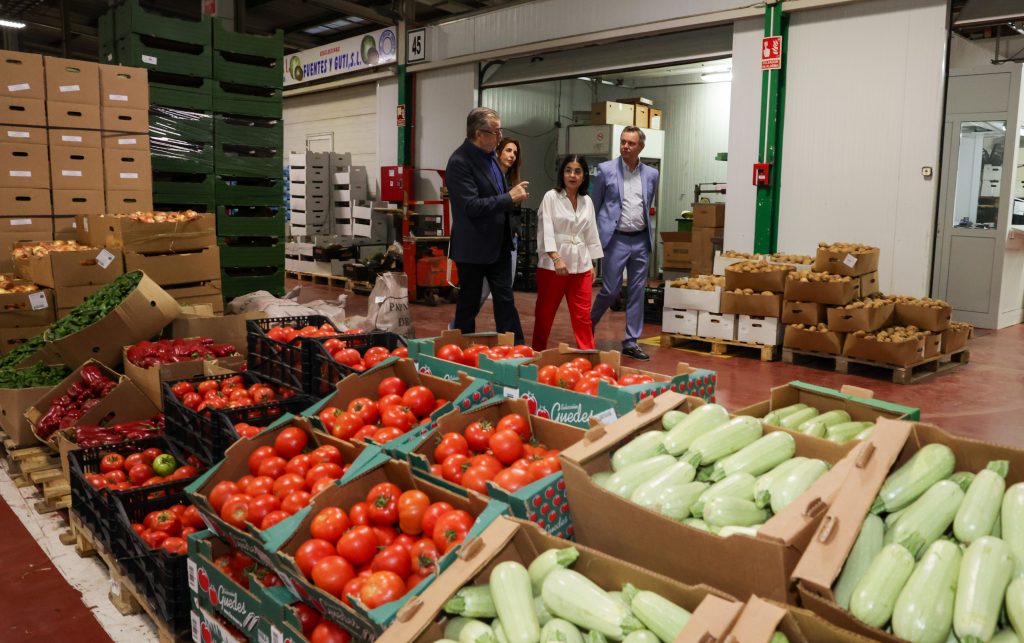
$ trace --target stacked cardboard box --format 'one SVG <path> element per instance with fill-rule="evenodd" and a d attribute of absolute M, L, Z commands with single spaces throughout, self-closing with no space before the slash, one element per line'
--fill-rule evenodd
<path fill-rule="evenodd" d="M 0 275 L 0 356 L 5 355 L 24 341 L 38 335 L 55 320 L 55 311 L 53 289 L 41 288 L 30 282 L 17 279 L 7 275 Z"/>
<path fill-rule="evenodd" d="M 711 274 L 713 269 L 713 263 L 716 246 L 720 249 L 724 235 L 725 203 L 699 203 L 693 205 L 693 223 L 691 247 L 691 273 L 696 274 Z"/>
<path fill-rule="evenodd" d="M 633 97 L 610 101 L 601 101 L 593 103 L 589 116 L 589 124 L 594 125 L 610 124 L 617 125 L 632 125 L 647 129 L 664 129 L 663 110 L 655 108 L 652 100 L 644 97 Z"/>

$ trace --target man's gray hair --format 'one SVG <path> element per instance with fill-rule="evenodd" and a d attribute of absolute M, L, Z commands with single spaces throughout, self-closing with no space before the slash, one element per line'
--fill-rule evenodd
<path fill-rule="evenodd" d="M 635 133 L 639 136 L 639 141 L 641 144 L 645 144 L 646 136 L 642 129 L 636 126 L 630 125 L 624 128 L 622 134 L 631 133 Z"/>
<path fill-rule="evenodd" d="M 468 139 L 473 140 L 477 131 L 489 129 L 489 120 L 499 120 L 499 115 L 495 110 L 485 107 L 477 107 L 470 112 L 467 118 L 467 123 L 466 134 Z"/>

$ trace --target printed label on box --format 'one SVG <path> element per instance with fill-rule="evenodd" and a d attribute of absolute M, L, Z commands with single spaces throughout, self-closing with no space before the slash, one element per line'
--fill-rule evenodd
<path fill-rule="evenodd" d="M 97 256 L 96 259 L 97 263 L 101 268 L 105 269 L 109 267 L 115 258 L 114 255 L 104 248 Z"/>
<path fill-rule="evenodd" d="M 119 174 L 121 179 L 138 179 L 139 177 L 138 173 L 130 172 L 123 172 Z"/>
<path fill-rule="evenodd" d="M 81 90 L 79 85 L 75 84 L 76 85 L 63 85 L 59 86 L 59 91 L 63 93 L 70 92 L 77 92 Z"/>
<path fill-rule="evenodd" d="M 123 145 L 133 145 L 137 143 L 137 138 L 118 138 L 118 144 Z"/>
<path fill-rule="evenodd" d="M 193 610 L 190 614 L 191 623 L 192 639 L 195 643 L 200 643 L 201 639 L 201 621 L 199 615 Z"/>
<path fill-rule="evenodd" d="M 18 219 L 12 219 L 9 223 L 13 226 L 27 225 L 31 225 L 33 220 L 30 218 L 22 218 Z"/>
<path fill-rule="evenodd" d="M 82 175 L 82 171 L 76 170 L 62 170 L 62 176 L 81 177 Z"/>
<path fill-rule="evenodd" d="M 609 424 L 618 420 L 617 415 L 614 409 L 609 408 L 599 413 L 592 414 L 592 417 L 597 419 L 603 424 Z"/>
<path fill-rule="evenodd" d="M 511 399 L 519 399 L 519 388 L 507 387 L 503 387 L 503 391 L 504 397 Z"/>
<path fill-rule="evenodd" d="M 111 95 L 108 95 L 109 100 L 114 101 L 127 101 L 129 96 L 125 95 L 109 94 Z"/>
<path fill-rule="evenodd" d="M 157 64 L 157 58 L 153 56 L 145 55 L 141 55 L 141 59 L 143 63 L 155 65 Z"/>
<path fill-rule="evenodd" d="M 83 219 L 83 228 L 85 232 L 89 232 L 89 220 L 90 219 L 87 218 Z"/>
<path fill-rule="evenodd" d="M 13 138 L 29 138 L 31 133 L 24 131 L 12 131 L 8 130 L 7 133 L 8 137 Z"/>
<path fill-rule="evenodd" d="M 28 90 L 31 88 L 29 83 L 22 83 L 18 84 L 8 85 L 8 92 L 15 92 Z"/>
<path fill-rule="evenodd" d="M 117 581 L 112 579 L 111 582 L 111 593 L 116 597 L 120 597 L 121 593 L 121 589 L 120 585 Z"/>
<path fill-rule="evenodd" d="M 851 254 L 847 254 L 843 261 L 846 266 L 850 268 L 854 268 L 858 261 L 858 260 L 855 256 Z"/>
<path fill-rule="evenodd" d="M 198 593 L 197 566 L 194 560 L 188 558 L 187 563 L 188 585 L 192 593 Z"/>
<path fill-rule="evenodd" d="M 31 307 L 33 311 L 42 310 L 48 308 L 48 304 L 45 292 L 40 291 L 30 294 L 28 298 Z"/>
<path fill-rule="evenodd" d="M 32 177 L 32 171 L 11 170 L 10 169 L 9 174 L 12 177 Z"/>
<path fill-rule="evenodd" d="M 284 637 L 282 632 L 275 626 L 271 624 L 271 643 L 283 643 Z"/>
<path fill-rule="evenodd" d="M 82 142 L 82 137 L 75 135 L 62 135 L 62 142 Z"/>

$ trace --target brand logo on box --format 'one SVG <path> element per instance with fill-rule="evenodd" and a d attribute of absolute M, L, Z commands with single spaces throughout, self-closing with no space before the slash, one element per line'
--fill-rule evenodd
<path fill-rule="evenodd" d="M 250 630 L 255 627 L 260 617 L 248 608 L 244 600 L 238 596 L 237 592 L 221 585 L 218 592 L 219 602 L 222 609 L 232 613 L 236 617 L 236 621 L 243 630 Z M 211 601 L 215 593 L 211 588 Z"/>

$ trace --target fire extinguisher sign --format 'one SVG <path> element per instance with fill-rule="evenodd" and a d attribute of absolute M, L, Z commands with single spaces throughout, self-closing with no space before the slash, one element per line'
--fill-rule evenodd
<path fill-rule="evenodd" d="M 782 36 L 771 36 L 762 38 L 761 63 L 762 71 L 771 70 L 777 70 L 781 69 L 782 57 Z"/>

